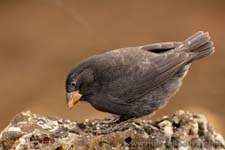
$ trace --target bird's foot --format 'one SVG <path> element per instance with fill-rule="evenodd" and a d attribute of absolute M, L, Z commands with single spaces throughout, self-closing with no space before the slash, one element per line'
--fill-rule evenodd
<path fill-rule="evenodd" d="M 120 118 L 122 117 L 116 116 L 112 116 L 112 117 L 107 119 L 103 121 L 103 123 L 108 124 L 117 124 L 121 122 Z"/>
<path fill-rule="evenodd" d="M 134 119 L 135 119 L 135 117 L 131 117 L 119 116 L 112 116 L 112 117 L 107 119 L 103 121 L 103 123 L 110 124 L 117 124 L 127 121 L 131 119 L 131 120 Z"/>
<path fill-rule="evenodd" d="M 117 131 L 123 131 L 129 128 L 130 126 L 130 124 L 126 122 L 129 121 L 129 122 L 134 120 L 136 118 L 130 118 L 118 116 L 113 116 L 110 118 L 106 119 L 101 122 L 103 124 L 104 128 L 99 129 L 90 131 L 88 132 L 93 132 L 91 133 L 99 135 L 103 134 L 107 134 Z M 122 125 L 119 125 L 120 124 Z"/>

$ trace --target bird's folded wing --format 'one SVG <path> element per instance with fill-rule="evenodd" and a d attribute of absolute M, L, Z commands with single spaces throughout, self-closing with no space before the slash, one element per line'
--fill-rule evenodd
<path fill-rule="evenodd" d="M 141 67 L 128 77 L 133 80 L 130 80 L 129 84 L 124 83 L 122 82 L 126 80 L 126 78 L 124 77 L 116 83 L 113 85 L 120 86 L 121 86 L 121 89 L 119 93 L 114 93 L 110 96 L 114 97 L 114 102 L 117 102 L 123 104 L 131 104 L 142 96 L 149 93 L 150 92 L 159 87 L 173 77 L 173 76 L 180 68 L 184 66 L 191 60 L 192 56 L 189 54 L 183 51 L 175 51 L 177 52 L 169 53 L 165 53 L 159 54 L 153 57 L 148 61 L 150 62 L 144 65 L 148 65 L 149 69 L 145 70 L 141 69 L 146 67 Z M 123 99 L 123 101 L 120 100 Z M 139 77 L 137 76 L 140 75 Z"/>
<path fill-rule="evenodd" d="M 169 79 L 182 67 L 184 66 L 191 60 L 192 56 L 187 53 L 183 52 L 175 52 L 173 53 L 168 53 L 162 54 L 158 56 L 151 59 L 152 65 L 154 65 L 156 71 L 155 76 L 152 76 L 150 88 L 152 90 L 156 88 L 167 81 Z"/>
<path fill-rule="evenodd" d="M 165 52 L 166 51 L 176 48 L 182 44 L 182 42 L 160 42 L 162 43 L 157 43 L 149 44 L 141 46 L 140 47 L 141 49 L 157 53 Z"/>

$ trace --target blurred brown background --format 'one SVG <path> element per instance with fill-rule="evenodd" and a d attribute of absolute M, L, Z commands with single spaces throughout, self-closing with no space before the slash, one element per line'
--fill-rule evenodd
<path fill-rule="evenodd" d="M 86 103 L 80 103 L 71 110 L 68 109 L 65 100 L 64 83 L 67 73 L 73 65 L 77 63 L 86 57 L 120 47 L 136 46 L 155 42 L 183 40 L 188 36 L 199 30 L 209 31 L 216 46 L 216 52 L 213 56 L 193 64 L 180 92 L 174 97 L 171 100 L 165 108 L 157 112 L 154 118 L 157 118 L 163 115 L 170 114 L 179 109 L 187 110 L 205 114 L 217 131 L 225 135 L 225 130 L 223 127 L 225 123 L 225 91 L 225 15 L 225 0 L 191 0 L 187 1 L 173 0 L 168 1 L 162 0 L 155 1 L 151 0 L 129 0 L 119 1 L 113 0 L 107 1 L 101 0 L 95 1 L 79 0 L 22 0 L 18 1 L 2 0 L 0 2 L 0 114 L 0 129 L 2 130 L 13 116 L 21 111 L 30 110 L 36 113 L 57 116 L 74 120 L 82 120 L 86 118 L 102 118 L 110 115 L 96 110 Z"/>

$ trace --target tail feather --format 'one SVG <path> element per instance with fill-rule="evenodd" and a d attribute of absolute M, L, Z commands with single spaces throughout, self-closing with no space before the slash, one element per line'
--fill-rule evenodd
<path fill-rule="evenodd" d="M 199 31 L 186 39 L 181 46 L 181 48 L 187 52 L 192 54 L 193 58 L 192 60 L 197 60 L 205 57 L 210 55 L 214 53 L 215 49 L 214 51 L 213 43 L 214 42 L 210 41 L 210 37 L 208 32 Z"/>

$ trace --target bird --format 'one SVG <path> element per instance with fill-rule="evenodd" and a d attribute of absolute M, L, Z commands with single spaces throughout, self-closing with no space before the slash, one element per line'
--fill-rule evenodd
<path fill-rule="evenodd" d="M 97 110 L 110 113 L 120 117 L 121 120 L 127 120 L 131 118 L 138 118 L 152 114 L 167 104 L 170 98 L 175 95 L 180 88 L 182 83 L 182 81 L 187 73 L 192 62 L 202 59 L 214 53 L 215 49 L 208 32 L 199 31 L 186 39 L 182 42 L 166 42 L 156 43 L 133 47 L 121 48 L 109 51 L 104 53 L 91 56 L 83 60 L 79 63 L 72 67 L 67 76 L 65 81 L 66 99 L 67 105 L 71 108 L 80 101 L 84 101 L 89 103 Z"/>

